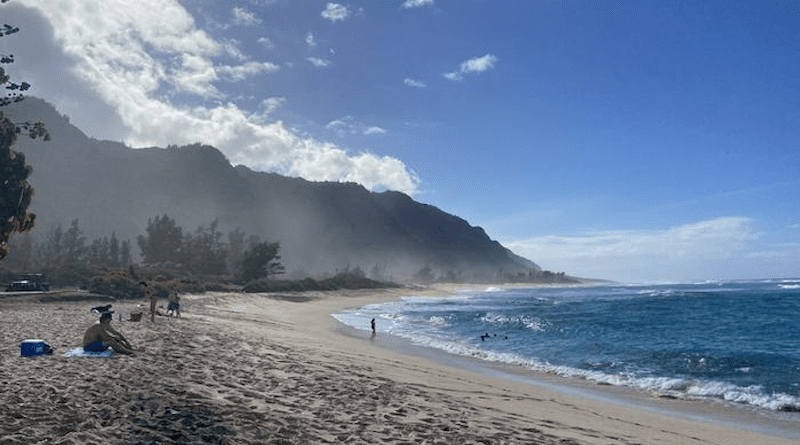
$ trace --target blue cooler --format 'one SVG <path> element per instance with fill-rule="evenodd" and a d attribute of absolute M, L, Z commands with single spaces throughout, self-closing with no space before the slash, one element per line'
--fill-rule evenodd
<path fill-rule="evenodd" d="M 35 356 L 48 354 L 52 354 L 53 350 L 44 340 L 36 339 L 31 339 L 25 340 L 20 344 L 20 356 Z"/>

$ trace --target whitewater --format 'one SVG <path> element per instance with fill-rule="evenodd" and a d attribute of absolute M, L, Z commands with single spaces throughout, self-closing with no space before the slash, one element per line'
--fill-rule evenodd
<path fill-rule="evenodd" d="M 551 287 L 511 288 L 495 287 L 466 291 L 442 298 L 408 296 L 401 300 L 355 308 L 334 314 L 337 320 L 358 330 L 370 330 L 370 320 L 376 319 L 377 334 L 401 337 L 416 345 L 497 364 L 605 385 L 631 387 L 659 397 L 711 401 L 800 416 L 800 378 L 800 279 L 773 279 L 685 284 L 631 285 L 612 284 L 589 287 Z"/>

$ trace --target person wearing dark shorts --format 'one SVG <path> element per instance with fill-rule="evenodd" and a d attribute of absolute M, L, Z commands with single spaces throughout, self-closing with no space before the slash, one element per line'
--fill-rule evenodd
<path fill-rule="evenodd" d="M 168 302 L 167 315 L 171 314 L 178 317 L 181 317 L 180 310 L 180 297 L 177 291 L 173 291 L 168 298 Z"/>
<path fill-rule="evenodd" d="M 112 316 L 111 312 L 105 312 L 101 314 L 99 322 L 88 328 L 83 339 L 83 347 L 85 351 L 94 352 L 101 352 L 105 351 L 110 347 L 116 352 L 128 355 L 135 355 L 135 350 L 124 336 L 124 335 L 110 327 Z"/>

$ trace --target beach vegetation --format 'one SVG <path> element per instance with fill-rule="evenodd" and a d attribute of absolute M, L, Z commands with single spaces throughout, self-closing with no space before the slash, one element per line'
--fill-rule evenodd
<path fill-rule="evenodd" d="M 276 242 L 259 242 L 249 247 L 242 255 L 241 266 L 241 279 L 246 282 L 264 278 L 268 279 L 272 276 L 284 273 L 284 268 L 280 262 L 280 256 L 278 252 L 280 248 L 280 244 Z"/>
<path fill-rule="evenodd" d="M 166 299 L 173 290 L 190 293 L 243 291 L 248 292 L 292 292 L 391 287 L 395 285 L 384 280 L 370 279 L 361 267 L 346 267 L 343 272 L 336 271 L 332 276 L 314 279 L 302 274 L 291 280 L 274 279 L 285 272 L 281 263 L 280 242 L 261 241 L 258 236 L 248 235 L 238 228 L 224 235 L 219 228 L 216 220 L 200 226 L 193 232 L 187 232 L 172 218 L 165 214 L 148 219 L 146 234 L 138 237 L 142 262 L 134 263 L 129 240 L 119 240 L 113 231 L 110 236 L 98 237 L 89 242 L 77 219 L 73 219 L 66 231 L 60 223 L 54 226 L 37 241 L 29 232 L 14 239 L 10 245 L 10 253 L 6 261 L 0 265 L 0 279 L 8 284 L 23 274 L 34 272 L 46 275 L 54 288 L 79 288 L 96 295 L 106 295 L 119 299 L 140 299 L 144 295 L 140 281 L 146 281 L 152 285 L 159 299 Z"/>
<path fill-rule="evenodd" d="M 307 278 L 300 280 L 287 280 L 261 279 L 248 282 L 243 286 L 242 291 L 250 293 L 326 291 L 344 289 L 372 289 L 381 288 L 398 287 L 397 284 L 378 281 L 368 278 L 363 273 L 359 273 L 355 270 L 346 270 L 348 271 L 338 273 L 332 277 L 319 279 Z"/>
<path fill-rule="evenodd" d="M 223 239 L 223 233 L 218 230 L 218 221 L 214 220 L 208 226 L 202 225 L 198 227 L 194 233 L 186 233 L 178 248 L 180 260 L 188 270 L 197 275 L 225 275 L 228 270 L 227 258 L 229 249 Z"/>
<path fill-rule="evenodd" d="M 418 282 L 425 283 L 430 283 L 436 280 L 436 276 L 433 270 L 430 265 L 426 264 L 414 274 L 414 280 Z"/>
<path fill-rule="evenodd" d="M 172 219 L 165 214 L 148 220 L 146 231 L 146 235 L 139 235 L 137 241 L 145 264 L 154 264 L 172 261 L 173 262 L 180 262 L 181 258 L 181 249 L 183 241 L 183 232 L 181 227 Z"/>

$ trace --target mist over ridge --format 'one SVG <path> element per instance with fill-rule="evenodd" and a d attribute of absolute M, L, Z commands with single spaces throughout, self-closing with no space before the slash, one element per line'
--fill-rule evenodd
<path fill-rule="evenodd" d="M 30 181 L 37 190 L 31 209 L 38 216 L 34 236 L 41 236 L 57 224 L 66 226 L 76 218 L 88 239 L 107 235 L 113 231 L 118 238 L 132 240 L 144 232 L 149 218 L 166 213 L 188 232 L 218 219 L 220 230 L 225 233 L 238 228 L 263 240 L 280 241 L 282 261 L 288 273 L 320 274 L 357 266 L 367 271 L 377 263 L 396 279 L 406 279 L 428 264 L 439 276 L 449 275 L 467 281 L 496 279 L 498 273 L 525 273 L 542 270 L 536 264 L 515 254 L 487 236 L 484 230 L 433 206 L 417 202 L 403 193 L 391 191 L 374 193 L 355 183 L 319 182 L 254 171 L 244 166 L 232 166 L 222 153 L 214 147 L 200 144 L 180 147 L 132 149 L 121 143 L 90 139 L 43 100 L 31 97 L 2 111 L 15 121 L 43 121 L 52 137 L 52 142 L 42 142 L 21 138 L 14 148 L 25 154 L 34 171 Z"/>

